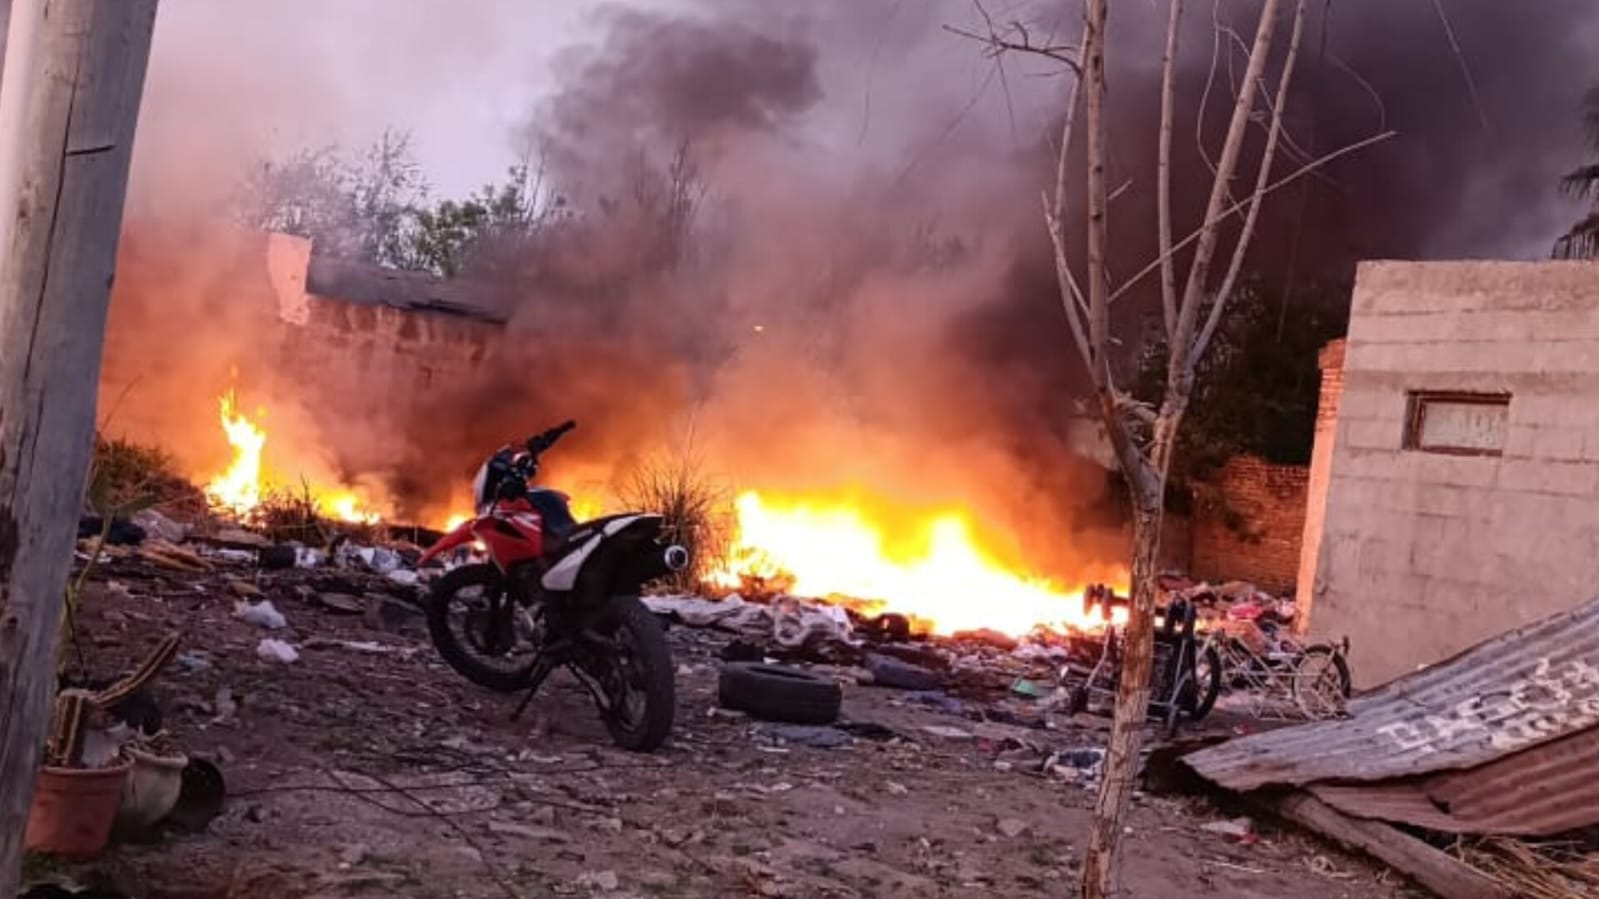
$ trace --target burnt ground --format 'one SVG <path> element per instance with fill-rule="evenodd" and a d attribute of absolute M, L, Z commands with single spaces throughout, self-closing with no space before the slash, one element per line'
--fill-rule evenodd
<path fill-rule="evenodd" d="M 675 736 L 662 752 L 644 757 L 615 751 L 581 687 L 557 674 L 520 722 L 510 720 L 518 699 L 476 689 L 446 668 L 428 644 L 419 619 L 335 613 L 315 598 L 330 587 L 359 595 L 371 587 L 301 570 L 267 576 L 247 567 L 184 574 L 125 559 L 100 568 L 85 598 L 79 638 L 89 667 L 107 675 L 125 667 L 174 629 L 183 631 L 185 656 L 155 683 L 168 729 L 191 753 L 221 766 L 231 794 L 224 813 L 200 833 L 167 832 L 148 844 L 119 843 L 95 864 L 69 872 L 82 880 L 107 879 L 136 897 L 251 897 L 820 896 L 1062 896 L 1071 893 L 1094 794 L 1087 786 L 1036 773 L 1025 747 L 1094 745 L 1104 724 L 1091 718 L 1051 732 L 980 722 L 909 703 L 894 690 L 846 685 L 845 715 L 893 733 L 828 749 L 779 744 L 756 722 L 715 708 L 717 653 L 728 636 L 673 627 L 680 705 Z M 1131 813 L 1123 867 L 1125 895 L 1147 899 L 1208 895 L 1250 899 L 1334 899 L 1406 896 L 1394 877 L 1305 837 L 1259 822 L 1259 842 L 1240 842 L 1201 828 L 1230 816 L 1203 799 L 1140 795 Z M 272 632 L 234 618 L 231 577 L 258 584 L 288 619 L 288 629 Z M 264 635 L 299 645 L 300 660 L 287 664 L 260 660 L 255 647 Z M 926 726 L 958 727 L 966 736 L 936 736 Z"/>

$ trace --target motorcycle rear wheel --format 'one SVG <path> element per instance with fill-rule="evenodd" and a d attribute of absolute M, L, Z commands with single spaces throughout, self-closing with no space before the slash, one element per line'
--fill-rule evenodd
<path fill-rule="evenodd" d="M 529 686 L 538 657 L 536 648 L 525 643 L 516 632 L 515 616 L 522 614 L 520 609 L 510 608 L 510 645 L 498 653 L 485 646 L 489 621 L 487 616 L 500 607 L 497 603 L 515 603 L 507 594 L 503 577 L 494 565 L 482 564 L 458 567 L 437 582 L 428 605 L 427 621 L 431 639 L 443 659 L 450 667 L 473 683 L 497 692 L 512 693 Z M 456 630 L 454 613 L 471 601 L 466 594 L 472 590 L 481 590 L 488 609 L 468 607 L 461 633 Z"/>
<path fill-rule="evenodd" d="M 608 660 L 611 669 L 602 680 L 610 707 L 603 712 L 605 723 L 616 745 L 630 751 L 647 753 L 659 748 L 670 734 L 675 716 L 675 669 L 664 629 L 659 619 L 641 601 L 637 594 L 611 597 L 604 619 L 610 628 L 612 658 Z"/>

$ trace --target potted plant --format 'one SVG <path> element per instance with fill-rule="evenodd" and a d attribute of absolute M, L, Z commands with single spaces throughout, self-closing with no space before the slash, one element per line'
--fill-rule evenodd
<path fill-rule="evenodd" d="M 175 634 L 169 635 L 135 671 L 104 690 L 65 689 L 58 694 L 52 731 L 47 747 L 47 762 L 40 772 L 25 836 L 25 848 L 74 860 L 92 858 L 106 847 L 133 763 L 122 747 L 132 732 L 125 723 L 108 727 L 108 711 L 151 680 L 174 657 L 180 638 Z"/>
<path fill-rule="evenodd" d="M 94 694 L 81 690 L 65 690 L 58 695 L 45 766 L 40 770 L 25 833 L 25 849 L 73 860 L 84 860 L 98 855 L 106 846 L 132 762 L 121 753 L 115 741 L 106 739 L 102 730 L 98 746 L 88 753 L 93 718 L 97 713 Z"/>
<path fill-rule="evenodd" d="M 143 744 L 129 747 L 125 751 L 133 764 L 123 789 L 120 805 L 115 818 L 117 833 L 135 834 L 148 830 L 166 817 L 176 805 L 182 788 L 183 771 L 190 761 L 187 756 L 163 739 L 156 739 Z"/>

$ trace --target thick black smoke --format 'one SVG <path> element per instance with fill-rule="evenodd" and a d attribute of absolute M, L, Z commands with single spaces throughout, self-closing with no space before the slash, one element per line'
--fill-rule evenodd
<path fill-rule="evenodd" d="M 1065 426 L 1081 374 L 1068 340 L 1038 211 L 1066 83 L 1038 61 L 1010 58 L 1002 72 L 977 44 L 942 27 L 985 28 L 968 4 L 822 1 L 795 8 L 742 0 L 704 0 L 680 13 L 610 12 L 599 41 L 567 51 L 563 87 L 530 117 L 529 130 L 565 211 L 512 281 L 520 343 L 493 385 L 474 385 L 428 418 L 461 412 L 462 427 L 418 429 L 420 456 L 463 467 L 509 427 L 576 415 L 594 424 L 583 455 L 617 469 L 689 421 L 714 463 L 752 484 L 813 489 L 859 483 L 892 495 L 985 507 L 1009 530 L 1050 542 L 1082 524 L 1103 483 L 1072 453 Z M 1590 4 L 1574 0 L 1514 4 L 1485 0 L 1444 0 L 1448 29 L 1431 0 L 1314 3 L 1288 119 L 1293 142 L 1280 172 L 1388 128 L 1395 139 L 1333 163 L 1272 196 L 1248 268 L 1269 278 L 1348 281 L 1358 259 L 1539 255 L 1564 224 L 1555 180 L 1578 152 L 1577 97 L 1599 74 L 1585 41 L 1594 33 Z M 1124 277 L 1155 258 L 1153 171 L 1160 14 L 1147 4 L 1116 4 L 1111 51 L 1113 178 L 1128 185 L 1112 207 L 1114 273 Z M 1214 155 L 1243 58 L 1224 41 L 1214 74 L 1210 12 L 1196 9 L 1183 43 L 1175 207 L 1192 228 L 1211 184 L 1198 140 Z M 1041 3 L 1015 11 L 1068 42 L 1076 37 L 1075 10 Z M 1123 307 L 1128 325 L 1149 305 L 1154 285 L 1146 280 Z M 1249 25 L 1259 3 L 1229 3 L 1219 15 Z M 1031 557 L 1066 566 L 1073 555 L 1032 544 Z M 1198 112 L 1207 77 L 1215 79 L 1203 115 Z"/>

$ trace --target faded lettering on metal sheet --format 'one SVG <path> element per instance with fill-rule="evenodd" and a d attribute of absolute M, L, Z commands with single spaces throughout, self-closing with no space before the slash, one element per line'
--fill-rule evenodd
<path fill-rule="evenodd" d="M 1546 656 L 1537 660 L 1530 675 L 1512 681 L 1489 696 L 1468 697 L 1441 715 L 1423 715 L 1411 720 L 1391 722 L 1375 729 L 1401 751 L 1424 754 L 1456 748 L 1469 743 L 1482 743 L 1502 752 L 1512 752 L 1567 732 L 1584 729 L 1599 722 L 1599 669 L 1579 659 L 1568 660 L 1557 670 Z"/>

